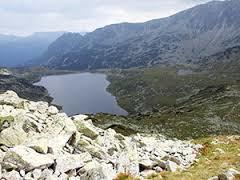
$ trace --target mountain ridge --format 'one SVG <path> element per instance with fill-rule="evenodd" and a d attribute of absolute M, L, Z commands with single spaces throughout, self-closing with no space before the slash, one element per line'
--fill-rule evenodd
<path fill-rule="evenodd" d="M 53 68 L 68 69 L 90 69 L 113 68 L 120 68 L 141 67 L 152 66 L 156 64 L 182 64 L 196 61 L 203 56 L 209 56 L 225 49 L 240 45 L 240 16 L 238 12 L 240 9 L 240 1 L 234 0 L 228 1 L 215 1 L 197 6 L 181 12 L 166 18 L 157 19 L 141 23 L 125 23 L 109 25 L 87 34 L 81 38 L 79 35 L 77 43 L 62 54 L 57 53 L 53 54 L 50 49 L 41 57 L 43 64 Z M 54 43 L 61 47 L 61 42 L 58 38 Z M 45 63 L 50 60 L 50 63 Z M 68 41 L 67 37 L 65 40 Z"/>
<path fill-rule="evenodd" d="M 26 36 L 4 35 L 0 35 L 0 57 L 1 59 L 0 66 L 10 67 L 14 67 L 20 65 L 22 65 L 29 60 L 30 60 L 39 56 L 46 50 L 49 44 L 50 44 L 63 34 L 64 32 L 58 31 L 60 32 L 43 32 L 33 33 L 32 35 Z"/>

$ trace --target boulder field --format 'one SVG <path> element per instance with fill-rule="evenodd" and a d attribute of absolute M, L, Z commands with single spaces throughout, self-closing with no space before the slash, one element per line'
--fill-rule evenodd
<path fill-rule="evenodd" d="M 34 102 L 20 98 L 14 91 L 8 91 L 0 95 L 0 177 L 7 179 L 21 180 L 42 179 L 46 179 L 53 180 L 57 179 L 86 180 L 111 180 L 116 178 L 119 174 L 124 173 L 140 179 L 145 179 L 162 171 L 170 171 L 172 172 L 184 170 L 193 164 L 202 146 L 186 141 L 182 141 L 175 139 L 169 139 L 159 134 L 138 134 L 130 136 L 124 136 L 116 132 L 112 129 L 103 130 L 93 125 L 91 120 L 85 115 L 77 115 L 69 118 L 65 113 L 59 112 L 57 108 L 53 106 L 49 106 L 48 102 Z"/>

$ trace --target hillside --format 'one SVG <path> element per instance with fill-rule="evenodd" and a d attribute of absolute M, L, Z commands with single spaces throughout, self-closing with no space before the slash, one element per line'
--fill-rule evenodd
<path fill-rule="evenodd" d="M 236 47 L 232 47 L 225 50 L 217 53 L 210 56 L 205 57 L 200 59 L 196 64 L 198 64 L 199 68 L 200 71 L 204 71 L 215 72 L 226 74 L 236 74 L 239 72 L 240 68 L 239 63 L 240 65 L 240 46 L 234 46 Z"/>
<path fill-rule="evenodd" d="M 63 34 L 65 32 L 39 32 L 33 34 L 29 36 L 24 37 L 7 35 L 0 35 L 0 66 L 10 67 L 22 65 L 26 62 L 41 55 L 47 48 L 50 44 Z"/>
<path fill-rule="evenodd" d="M 239 177 L 239 155 L 235 156 L 239 151 L 239 136 L 217 137 L 194 140 L 193 142 L 167 138 L 159 134 L 140 134 L 129 136 L 124 136 L 111 129 L 104 130 L 93 125 L 86 115 L 78 115 L 71 117 L 59 112 L 56 107 L 50 106 L 45 102 L 35 102 L 20 98 L 12 91 L 8 91 L 0 95 L 0 140 L 0 177 L 6 179 L 17 179 L 21 180 L 26 179 L 63 179 L 114 180 L 157 179 L 175 179 L 181 177 L 184 179 L 207 179 L 212 177 L 216 178 L 220 177 L 229 178 Z"/>
<path fill-rule="evenodd" d="M 16 91 L 19 95 L 20 97 L 28 99 L 34 101 L 46 101 L 50 103 L 51 103 L 53 99 L 49 95 L 47 90 L 43 87 L 33 85 L 30 80 L 32 79 L 27 76 L 27 75 L 20 77 L 20 73 L 16 76 L 15 72 L 12 72 L 6 69 L 0 68 L 0 93 L 3 93 L 9 90 L 11 90 Z"/>
<path fill-rule="evenodd" d="M 102 179 L 111 180 L 116 178 L 117 174 L 126 173 L 132 176 L 146 177 L 152 174 L 156 174 L 163 170 L 173 172 L 186 169 L 193 163 L 202 146 L 185 141 L 174 140 L 169 140 L 159 134 L 150 136 L 146 135 L 138 135 L 130 137 L 125 137 L 111 129 L 105 130 L 98 128 L 92 124 L 91 120 L 84 120 L 88 117 L 84 115 L 78 115 L 70 117 L 63 113 L 59 113 L 56 107 L 50 106 L 45 102 L 34 102 L 19 98 L 14 91 L 8 91 L 0 96 L 0 156 L 1 171 L 4 170 L 0 175 L 7 179 L 28 179 L 32 177 L 34 179 L 66 179 L 75 177 L 78 179 Z M 173 157 L 165 158 L 172 153 L 176 154 L 177 159 Z M 183 150 L 185 155 L 180 155 Z M 154 155 L 151 151 L 155 151 Z M 157 166 L 159 170 L 155 170 Z M 161 146 L 161 149 L 156 148 Z M 162 168 L 158 165 L 161 164 Z M 172 149 L 170 153 L 169 149 Z"/>
<path fill-rule="evenodd" d="M 239 19 L 240 1 L 236 0 L 228 1 L 215 1 L 205 4 L 199 5 L 166 18 L 153 20 L 143 23 L 126 23 L 110 25 L 96 30 L 87 34 L 83 38 L 79 35 L 75 37 L 73 43 L 68 42 L 64 51 L 54 51 L 57 49 L 61 50 L 64 45 L 67 41 L 72 41 L 72 37 L 67 36 L 63 36 L 53 43 L 54 48 L 49 48 L 40 59 L 39 63 L 44 64 L 50 67 L 64 69 L 89 69 L 112 68 L 118 68 L 141 67 L 152 66 L 156 64 L 181 64 L 197 62 L 200 58 L 221 52 L 228 48 L 240 45 L 240 24 Z"/>

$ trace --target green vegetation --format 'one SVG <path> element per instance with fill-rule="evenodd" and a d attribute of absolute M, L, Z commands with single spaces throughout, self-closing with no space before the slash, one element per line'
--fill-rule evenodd
<path fill-rule="evenodd" d="M 161 173 L 163 179 L 170 180 L 180 179 L 189 180 L 196 179 L 200 180 L 204 180 L 209 178 L 223 173 L 229 169 L 233 168 L 240 171 L 240 136 L 228 136 L 226 137 L 220 136 L 218 137 L 212 137 L 200 139 L 195 140 L 194 142 L 203 144 L 204 147 L 197 163 L 196 163 L 186 171 L 174 173 L 165 172 Z"/>
<path fill-rule="evenodd" d="M 235 84 L 239 80 L 240 80 L 239 76 L 234 75 L 234 77 L 224 74 L 211 74 L 204 72 L 196 72 L 189 70 L 184 67 L 154 67 L 156 68 L 133 69 L 127 70 L 123 70 L 108 72 L 108 78 L 111 83 L 108 89 L 112 94 L 116 96 L 119 103 L 122 108 L 126 109 L 129 113 L 133 114 L 147 112 L 158 111 L 159 108 L 165 106 L 172 106 L 179 102 L 179 101 L 184 100 L 190 96 L 196 94 L 200 90 L 205 88 L 209 86 L 213 86 L 227 84 Z"/>
<path fill-rule="evenodd" d="M 145 69 L 118 70 L 108 72 L 108 76 L 111 83 L 108 90 L 116 96 L 121 107 L 125 109 L 131 114 L 127 117 L 104 114 L 98 114 L 91 117 L 95 124 L 103 128 L 112 128 L 121 133 L 128 135 L 138 132 L 143 133 L 161 133 L 172 138 L 188 139 L 204 137 L 214 135 L 235 135 L 240 134 L 240 118 L 239 114 L 240 108 L 240 85 L 239 77 L 234 74 L 213 74 L 205 72 L 197 72 L 192 69 L 191 71 L 183 67 L 157 67 Z"/>
<path fill-rule="evenodd" d="M 240 136 L 216 136 L 214 137 L 202 138 L 194 140 L 193 142 L 199 144 L 203 144 L 203 148 L 201 152 L 196 163 L 186 170 L 182 171 L 178 171 L 174 173 L 172 172 L 163 171 L 156 176 L 155 174 L 146 179 L 153 180 L 157 180 L 161 179 L 166 180 L 174 180 L 178 179 L 185 180 L 205 180 L 211 177 L 217 176 L 225 172 L 231 168 L 240 171 Z M 122 174 L 122 173 L 117 176 L 115 180 L 136 180 L 139 178 L 130 176 L 127 174 Z M 236 180 L 240 177 L 235 177 Z"/>
<path fill-rule="evenodd" d="M 128 174 L 124 173 L 119 173 L 121 174 L 117 174 L 119 175 L 115 178 L 113 179 L 116 180 L 139 180 L 139 178 L 136 178 Z"/>

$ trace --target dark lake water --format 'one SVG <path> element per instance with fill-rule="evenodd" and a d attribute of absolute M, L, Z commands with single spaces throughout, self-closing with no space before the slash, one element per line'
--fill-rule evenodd
<path fill-rule="evenodd" d="M 40 82 L 36 83 L 36 85 L 44 86 L 48 91 L 50 95 L 54 98 L 53 103 L 62 106 L 64 111 L 69 115 L 84 113 L 89 113 L 93 114 L 101 112 L 122 115 L 127 115 L 127 112 L 117 105 L 116 98 L 106 91 L 106 89 L 109 83 L 106 79 L 106 74 L 90 73 L 81 73 L 79 74 L 71 74 L 65 75 L 47 76 L 42 78 Z"/>

